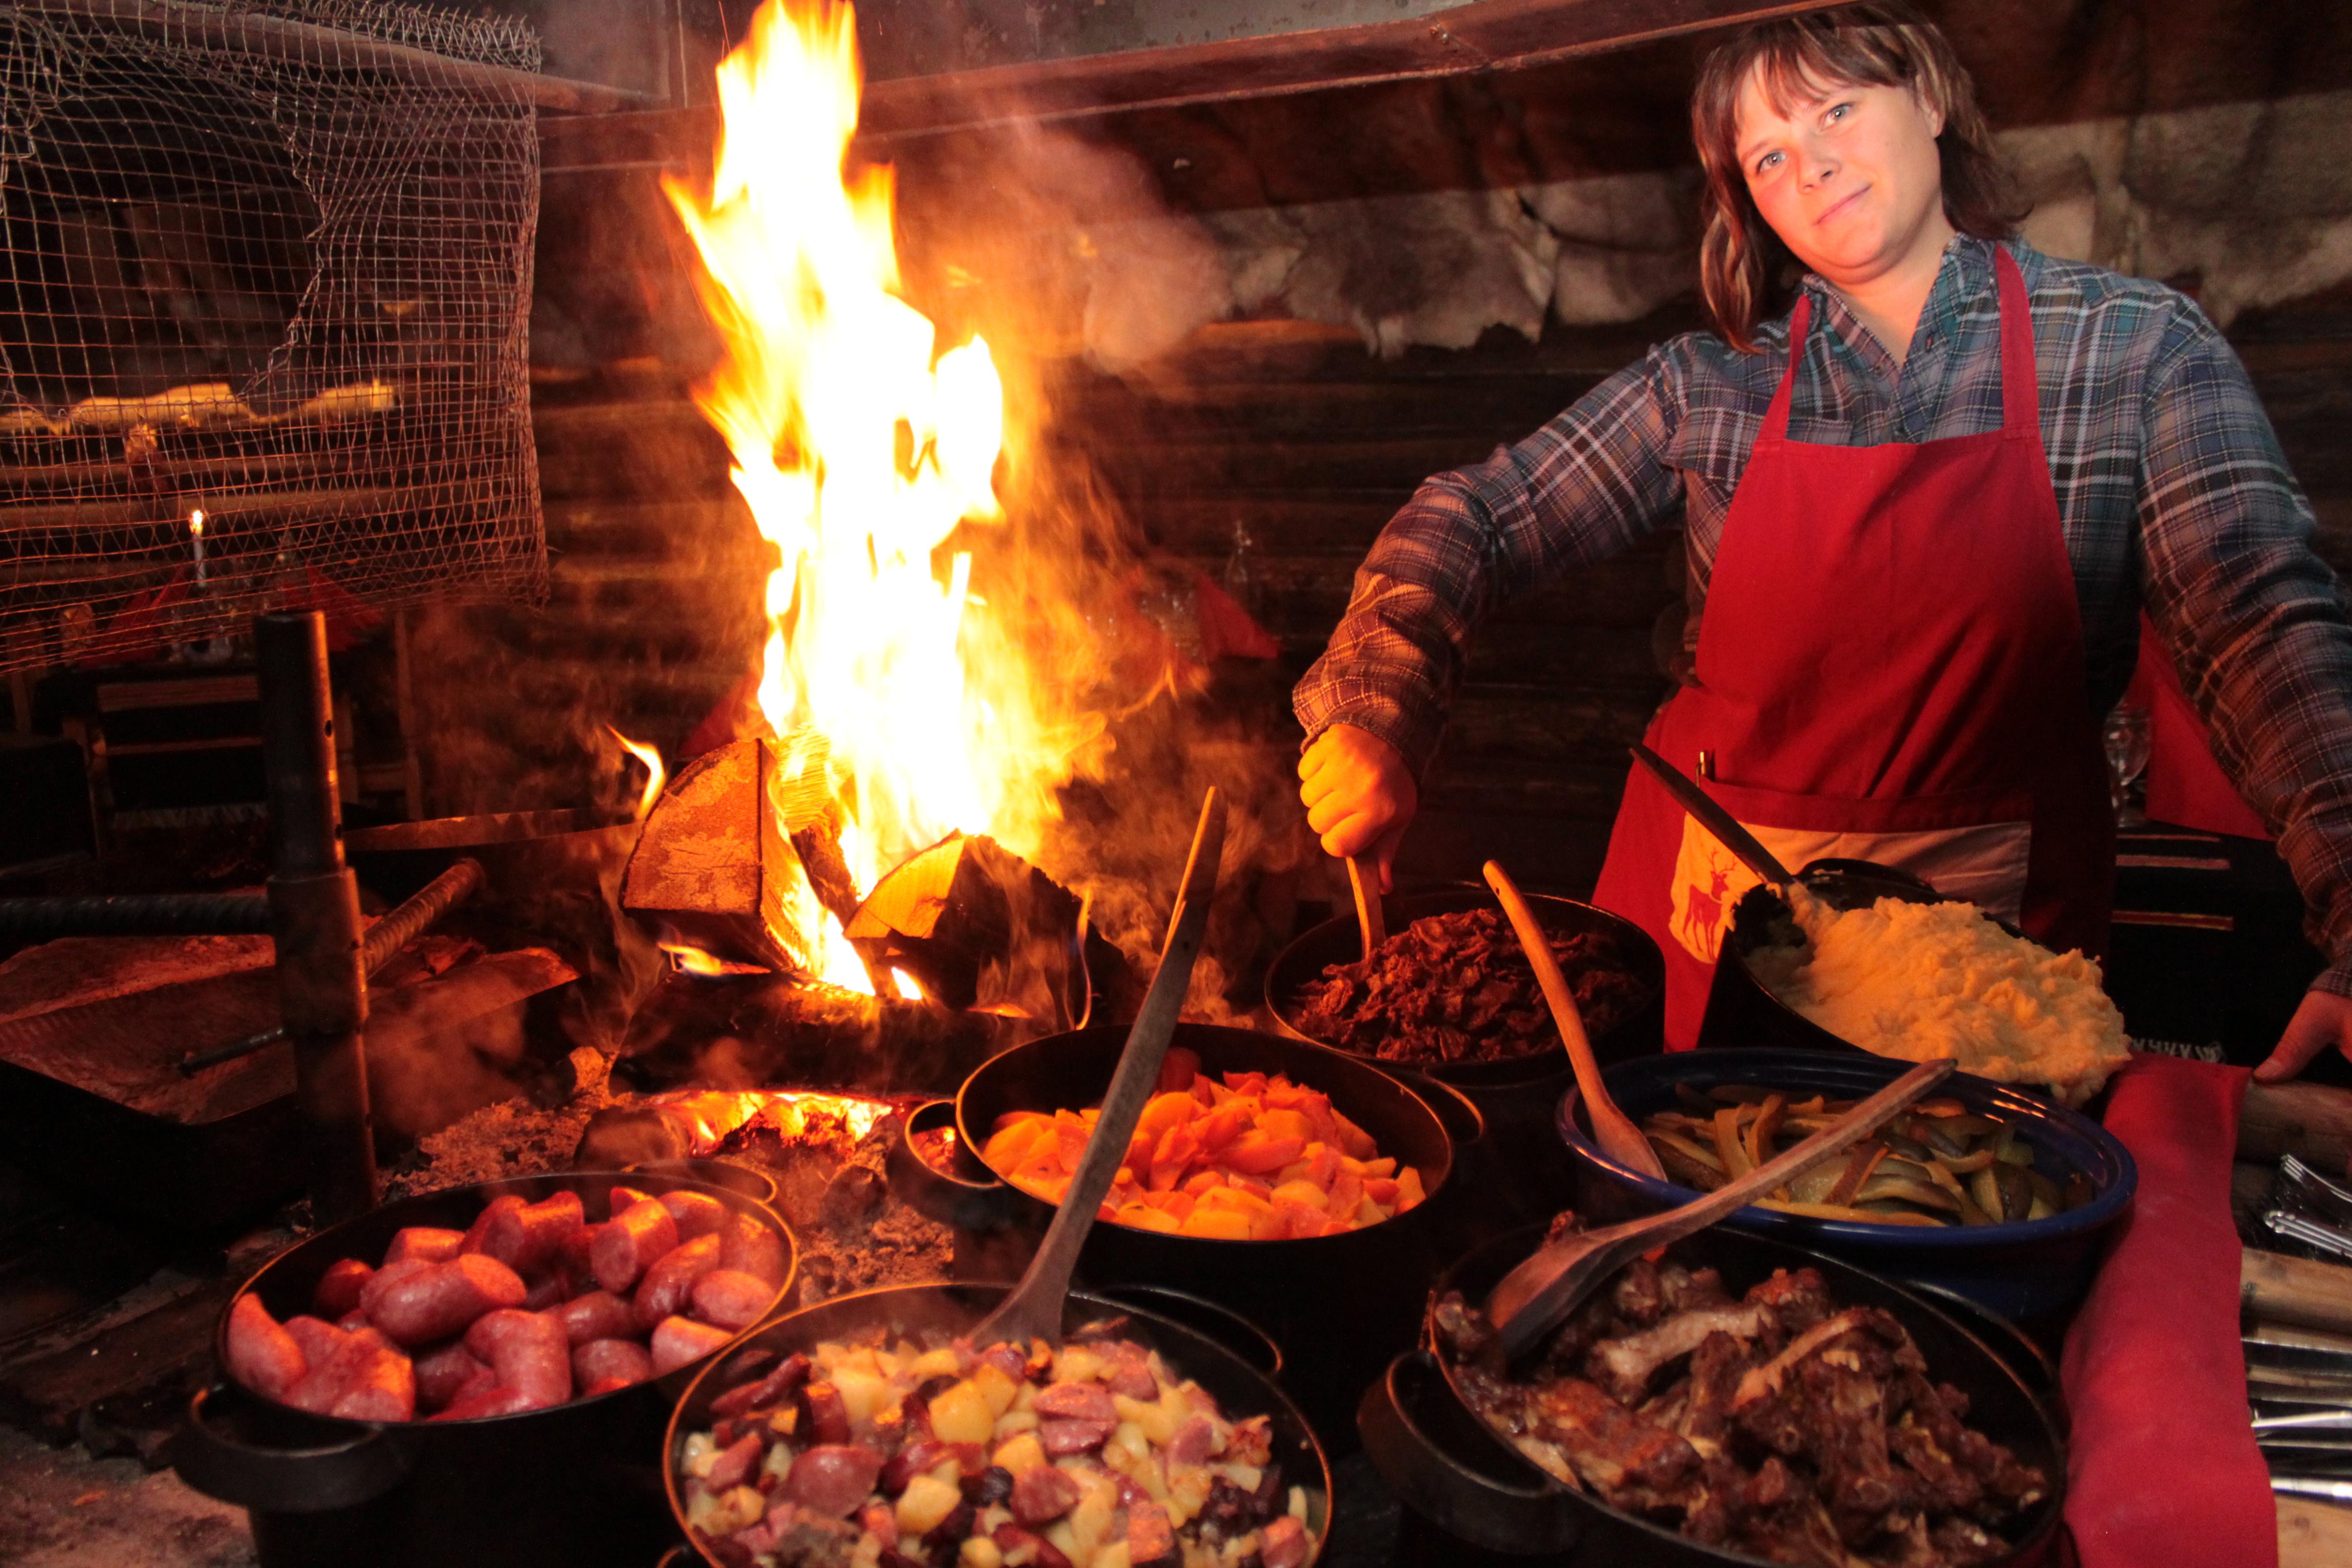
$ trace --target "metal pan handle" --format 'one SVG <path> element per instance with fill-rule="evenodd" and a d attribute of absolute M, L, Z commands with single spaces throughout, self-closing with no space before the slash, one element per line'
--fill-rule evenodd
<path fill-rule="evenodd" d="M 1488 1131 L 1486 1116 L 1464 1091 L 1420 1070 L 1381 1062 L 1380 1068 L 1422 1098 L 1435 1113 L 1459 1153 L 1484 1140 Z"/>
<path fill-rule="evenodd" d="M 192 1396 L 186 1421 L 172 1443 L 173 1468 L 185 1483 L 214 1499 L 262 1512 L 305 1513 L 336 1510 L 370 1503 L 406 1479 L 415 1463 L 413 1447 L 381 1424 L 367 1424 L 347 1433 L 336 1432 L 308 1447 L 254 1443 L 232 1429 L 236 1410 L 260 1408 L 244 1392 L 225 1383 L 215 1383 Z"/>
<path fill-rule="evenodd" d="M 1548 1486 L 1522 1487 L 1502 1481 L 1462 1463 L 1420 1426 L 1411 1412 L 1417 1394 L 1434 1388 L 1440 1397 L 1453 1398 L 1433 1357 L 1426 1350 L 1402 1354 L 1368 1387 L 1360 1403 L 1357 1421 L 1365 1451 L 1386 1483 L 1405 1503 L 1445 1532 L 1475 1546 L 1517 1555 L 1562 1552 L 1573 1545 L 1580 1532 L 1562 1493 Z"/>
<path fill-rule="evenodd" d="M 908 1115 L 886 1155 L 886 1176 L 890 1193 L 929 1220 L 961 1230 L 978 1232 L 1011 1226 L 1017 1215 L 1020 1194 L 992 1174 L 973 1180 L 940 1170 L 923 1157 L 912 1142 L 916 1133 L 954 1125 L 955 1102 L 950 1099 L 925 1102 Z"/>

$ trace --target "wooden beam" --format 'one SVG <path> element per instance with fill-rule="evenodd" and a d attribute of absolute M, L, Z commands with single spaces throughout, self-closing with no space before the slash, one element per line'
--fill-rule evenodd
<path fill-rule="evenodd" d="M 864 92 L 859 136 L 866 143 L 1013 123 L 1276 96 L 1336 88 L 1542 66 L 1686 34 L 1822 9 L 1838 0 L 1475 0 L 1472 3 L 1409 19 L 1176 47 L 1138 49 L 871 81 Z M 716 109 L 707 106 L 543 128 L 543 164 L 549 172 L 647 163 L 692 167 L 708 161 L 719 130 Z"/>
<path fill-rule="evenodd" d="M 541 109 L 571 113 L 599 113 L 649 107 L 660 100 L 642 92 L 461 59 L 340 29 L 265 16 L 184 6 L 161 0 L 18 0 L 22 9 L 92 22 L 158 37 L 198 40 L 207 45 L 329 69 L 373 70 L 420 84 L 503 93 Z"/>

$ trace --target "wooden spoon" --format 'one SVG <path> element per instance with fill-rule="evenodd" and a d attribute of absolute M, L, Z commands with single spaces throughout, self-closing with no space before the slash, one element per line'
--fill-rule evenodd
<path fill-rule="evenodd" d="M 1484 867 L 1485 877 L 1504 908 L 1536 974 L 1570 1056 L 1581 1096 L 1601 1146 L 1614 1160 L 1658 1181 L 1666 1179 L 1663 1165 L 1645 1137 L 1609 1095 L 1575 1000 L 1552 952 L 1541 923 L 1500 864 L 1489 860 Z"/>
<path fill-rule="evenodd" d="M 1595 1231 L 1574 1234 L 1545 1246 L 1507 1275 L 1492 1291 L 1486 1309 L 1499 1331 L 1506 1359 L 1516 1359 L 1533 1348 L 1586 1299 L 1635 1257 L 1696 1232 L 1839 1153 L 1887 1123 L 1947 1079 L 1958 1066 L 1950 1058 L 1924 1062 L 1794 1147 L 1739 1178 L 1685 1206 Z"/>
<path fill-rule="evenodd" d="M 972 1331 L 975 1345 L 1039 1339 L 1060 1345 L 1065 1305 L 1076 1260 L 1129 1147 L 1144 1107 L 1154 1093 L 1202 942 L 1216 886 L 1226 823 L 1226 806 L 1213 787 L 1207 793 L 1160 963 L 1133 1025 L 1079 1163 L 1038 1251 L 1013 1291 Z"/>
<path fill-rule="evenodd" d="M 1369 864 L 1358 856 L 1348 856 L 1346 863 L 1361 933 L 1363 956 L 1368 961 L 1386 937 L 1377 865 Z"/>

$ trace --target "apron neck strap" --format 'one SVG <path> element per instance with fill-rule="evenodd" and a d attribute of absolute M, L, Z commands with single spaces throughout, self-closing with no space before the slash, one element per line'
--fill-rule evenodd
<path fill-rule="evenodd" d="M 2012 437 L 2028 434 L 2039 438 L 2037 373 L 2030 298 L 2020 268 L 2004 245 L 1992 242 L 1999 294 L 2004 417 L 2004 432 Z"/>
<path fill-rule="evenodd" d="M 2002 374 L 2004 434 L 2039 436 L 2037 376 L 2030 298 L 2019 266 L 2005 247 L 1992 244 L 1998 289 Z M 1810 291 L 1801 294 L 1790 321 L 1787 365 L 1765 413 L 1759 441 L 1781 441 L 1787 439 L 1793 382 L 1810 329 L 1811 297 Z"/>

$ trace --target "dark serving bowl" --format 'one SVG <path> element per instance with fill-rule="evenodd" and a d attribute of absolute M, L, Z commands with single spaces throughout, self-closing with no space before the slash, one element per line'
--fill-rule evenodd
<path fill-rule="evenodd" d="M 665 1438 L 663 1470 L 675 1521 L 709 1568 L 727 1568 L 688 1528 L 677 1460 L 688 1436 L 711 1426 L 710 1406 L 722 1394 L 769 1371 L 781 1357 L 877 1329 L 909 1334 L 933 1329 L 966 1332 L 1001 1301 L 1011 1287 L 994 1284 L 890 1286 L 844 1296 L 778 1318 L 704 1367 L 677 1403 Z M 1073 1292 L 1066 1301 L 1064 1322 L 1067 1331 L 1110 1317 L 1127 1320 L 1119 1332 L 1158 1352 L 1172 1374 L 1197 1381 L 1232 1421 L 1263 1415 L 1270 1419 L 1274 1458 L 1288 1485 L 1303 1487 L 1307 1494 L 1307 1527 L 1316 1543 L 1309 1563 L 1321 1554 L 1332 1518 L 1330 1473 L 1325 1455 L 1307 1422 L 1265 1370 L 1251 1363 L 1259 1350 L 1245 1338 L 1239 1352 L 1211 1334 L 1126 1300 L 1113 1300 Z"/>
<path fill-rule="evenodd" d="M 2127 1213 L 2137 1184 L 2136 1165 L 2121 1142 L 2095 1121 L 2024 1090 L 1956 1073 L 1937 1091 L 1976 1111 L 2011 1121 L 2036 1154 L 2036 1167 L 2057 1181 L 2076 1171 L 2090 1179 L 2095 1195 L 2088 1204 L 2044 1219 L 1979 1226 L 1933 1228 L 1829 1220 L 1747 1206 L 1722 1223 L 1729 1227 L 1819 1250 L 1879 1273 L 1941 1287 L 2009 1319 L 2032 1325 L 2047 1321 L 2077 1305 L 2095 1274 L 2109 1232 Z M 1855 1052 L 1702 1049 L 1619 1064 L 1603 1071 L 1611 1095 L 1633 1121 L 1675 1106 L 1677 1082 L 1700 1090 L 1733 1082 L 1842 1098 L 1866 1098 L 1914 1065 Z M 1576 1165 L 1577 1209 L 1601 1223 L 1680 1205 L 1701 1195 L 1694 1190 L 1641 1174 L 1610 1158 L 1591 1137 L 1580 1096 L 1572 1089 L 1558 1103 L 1558 1131 Z"/>
<path fill-rule="evenodd" d="M 658 1468 L 661 1435 L 676 1401 L 701 1369 L 733 1348 L 731 1344 L 651 1381 L 538 1411 L 467 1421 L 373 1423 L 316 1415 L 278 1404 L 223 1378 L 196 1394 L 172 1456 L 180 1478 L 202 1492 L 248 1510 L 261 1568 L 408 1568 L 424 1563 L 562 1568 L 583 1562 L 654 1562 L 669 1538 Z M 510 1193 L 535 1203 L 563 1190 L 580 1193 L 591 1222 L 605 1218 L 615 1184 L 650 1193 L 700 1191 L 767 1226 L 784 1240 L 787 1274 L 770 1313 L 797 1301 L 797 1252 L 789 1226 L 769 1205 L 724 1187 L 650 1173 L 551 1174 L 455 1187 L 393 1202 L 302 1241 L 263 1266 L 246 1284 L 280 1321 L 308 1310 L 318 1282 L 331 1263 L 348 1258 L 380 1260 L 396 1231 L 412 1225 L 465 1228 L 491 1198 Z M 215 1329 L 215 1362 L 226 1368 L 226 1305 Z"/>
<path fill-rule="evenodd" d="M 1693 1541 L 1672 1528 L 1625 1513 L 1554 1479 L 1519 1454 L 1461 1402 L 1452 1381 L 1454 1373 L 1430 1334 L 1422 1349 L 1397 1359 L 1364 1395 L 1358 1417 L 1367 1453 L 1392 1490 L 1436 1526 L 1474 1545 L 1511 1553 L 1559 1553 L 1561 1562 L 1591 1565 L 1640 1563 L 1648 1568 L 1711 1568 L 1759 1564 L 1762 1560 Z M 2051 1487 L 1995 1563 L 2010 1568 L 2039 1560 L 2062 1516 L 2066 1469 L 2063 1442 L 2049 1411 L 2003 1359 L 1964 1325 L 1908 1291 L 1834 1258 L 1718 1226 L 1675 1243 L 1669 1254 L 1689 1268 L 1716 1268 L 1735 1296 L 1782 1268 L 1815 1268 L 1840 1307 L 1870 1306 L 1888 1310 L 1904 1324 L 1923 1354 L 1932 1381 L 1956 1385 L 1969 1399 L 1968 1424 L 2043 1471 Z M 1496 1238 L 1466 1255 L 1438 1281 L 1437 1293 L 1455 1289 L 1475 1302 L 1540 1243 L 1544 1232 L 1537 1227 Z"/>
<path fill-rule="evenodd" d="M 1093 1227 L 1078 1263 L 1087 1288 L 1110 1289 L 1133 1284 L 1175 1286 L 1231 1310 L 1270 1331 L 1286 1358 L 1285 1382 L 1318 1419 L 1350 1409 L 1362 1383 L 1415 1334 L 1423 1284 L 1481 1224 L 1480 1208 L 1457 1192 L 1460 1152 L 1479 1141 L 1484 1122 L 1457 1091 L 1310 1043 L 1264 1033 L 1190 1024 L 1179 1026 L 1173 1045 L 1197 1053 L 1206 1072 L 1263 1071 L 1318 1090 L 1375 1141 L 1381 1153 L 1421 1171 L 1426 1201 L 1386 1221 L 1339 1235 L 1305 1239 L 1240 1241 L 1168 1234 L 1105 1221 Z M 992 1237 L 1016 1239 L 998 1255 L 1017 1254 L 1050 1222 L 1054 1206 L 1006 1183 L 978 1154 L 1001 1115 L 1099 1105 L 1126 1039 L 1123 1026 L 1046 1037 L 1003 1051 L 970 1074 L 953 1103 L 957 1168 L 942 1172 L 924 1159 L 912 1135 L 946 1123 L 943 1102 L 918 1109 L 891 1151 L 888 1175 L 895 1196 L 975 1239 L 975 1252 L 994 1249 Z"/>
<path fill-rule="evenodd" d="M 1565 936 L 1600 931 L 1614 935 L 1650 994 L 1646 1002 L 1591 1039 L 1597 1058 L 1604 1063 L 1657 1052 L 1663 1046 L 1664 966 L 1654 940 L 1632 921 L 1592 905 L 1557 896 L 1530 894 L 1528 900 L 1549 932 Z M 1343 1047 L 1304 1032 L 1298 1026 L 1305 992 L 1330 964 L 1356 963 L 1362 957 L 1360 929 L 1351 914 L 1317 924 L 1284 948 L 1266 972 L 1265 996 L 1271 1013 L 1285 1034 L 1345 1051 Z M 1557 1047 L 1496 1061 L 1457 1064 L 1381 1061 L 1382 1067 L 1404 1067 L 1470 1090 L 1567 1080 L 1571 1077 L 1564 1049 Z M 1401 895 L 1384 901 L 1385 923 L 1392 933 L 1421 919 L 1495 906 L 1492 894 L 1483 887 L 1465 886 Z"/>

